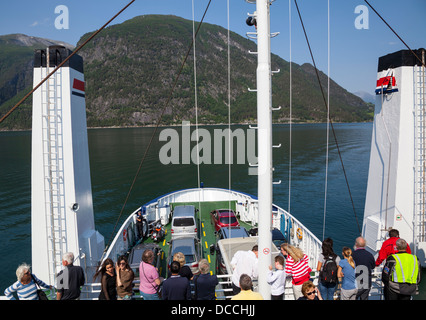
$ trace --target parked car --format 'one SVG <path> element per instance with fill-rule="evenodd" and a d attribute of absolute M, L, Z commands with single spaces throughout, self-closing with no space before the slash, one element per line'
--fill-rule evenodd
<path fill-rule="evenodd" d="M 229 209 L 218 209 L 211 212 L 211 219 L 212 223 L 215 227 L 215 231 L 219 231 L 221 227 L 239 226 L 239 223 L 233 210 Z"/>
<path fill-rule="evenodd" d="M 189 266 L 193 274 L 199 273 L 198 265 L 201 258 L 201 245 L 199 240 L 195 237 L 185 237 L 173 238 L 169 247 L 168 262 L 168 267 L 169 269 L 173 258 L 173 255 L 178 252 L 182 252 L 185 257 L 185 265 Z"/>
<path fill-rule="evenodd" d="M 130 266 L 134 272 L 135 274 L 135 278 L 139 280 L 139 267 L 142 260 L 142 256 L 145 250 L 150 249 L 154 252 L 154 258 L 153 265 L 159 270 L 161 262 L 160 255 L 162 251 L 162 250 L 157 244 L 153 243 L 141 243 L 134 247 L 131 251 L 129 255 L 128 260 Z"/>
<path fill-rule="evenodd" d="M 272 241 L 279 250 L 282 243 L 287 243 L 287 240 L 283 234 L 279 229 L 275 228 L 271 230 L 272 234 Z"/>
<path fill-rule="evenodd" d="M 288 241 L 280 230 L 276 228 L 273 228 L 271 231 L 272 237 L 272 241 L 278 249 L 279 249 L 282 243 L 287 243 Z M 249 234 L 252 236 L 257 236 L 258 234 L 258 228 L 253 228 L 249 230 Z"/>
<path fill-rule="evenodd" d="M 250 236 L 247 230 L 243 227 L 239 226 L 234 226 L 236 227 L 225 227 L 221 228 L 217 233 L 216 231 L 217 240 L 216 242 L 222 239 L 245 237 L 250 237 Z M 214 250 L 217 254 L 216 255 L 216 273 L 219 274 L 226 274 L 226 268 L 220 251 L 217 246 L 217 244 L 213 244 L 214 248 L 211 247 L 210 250 L 211 254 Z"/>
<path fill-rule="evenodd" d="M 171 226 L 171 238 L 173 239 L 182 236 L 197 236 L 196 208 L 192 205 L 184 205 L 180 206 L 176 206 L 173 211 Z"/>
<path fill-rule="evenodd" d="M 222 239 L 240 237 L 248 237 L 250 236 L 248 232 L 244 227 L 240 226 L 234 226 L 232 227 L 223 227 L 219 229 L 220 230 L 216 232 L 217 241 Z"/>

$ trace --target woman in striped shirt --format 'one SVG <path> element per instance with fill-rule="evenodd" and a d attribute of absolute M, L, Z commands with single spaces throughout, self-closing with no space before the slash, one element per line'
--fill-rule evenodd
<path fill-rule="evenodd" d="M 308 264 L 309 260 L 307 255 L 303 253 L 301 249 L 284 243 L 281 247 L 281 251 L 285 257 L 287 255 L 287 259 L 285 267 L 285 272 L 287 275 L 292 277 L 292 281 L 293 293 L 296 300 L 303 295 L 301 290 L 303 283 L 310 279 L 310 272 L 312 271 Z"/>
<path fill-rule="evenodd" d="M 36 283 L 41 287 L 48 289 L 52 289 L 52 286 L 45 284 L 42 280 L 38 279 L 35 275 L 30 273 L 30 266 L 24 263 L 18 267 L 16 271 L 17 279 L 15 283 L 5 290 L 5 296 L 10 300 L 15 300 L 13 293 L 17 294 L 19 300 L 38 300 L 37 289 L 38 289 Z"/>

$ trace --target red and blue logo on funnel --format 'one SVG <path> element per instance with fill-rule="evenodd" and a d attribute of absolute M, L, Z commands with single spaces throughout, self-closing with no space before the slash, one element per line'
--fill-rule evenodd
<path fill-rule="evenodd" d="M 375 93 L 378 95 L 384 93 L 386 94 L 389 93 L 397 92 L 398 90 L 395 77 L 392 74 L 391 76 L 387 76 L 379 78 L 377 81 Z"/>
<path fill-rule="evenodd" d="M 85 82 L 77 79 L 75 78 L 73 81 L 72 94 L 75 95 L 79 96 L 84 98 L 85 96 Z"/>

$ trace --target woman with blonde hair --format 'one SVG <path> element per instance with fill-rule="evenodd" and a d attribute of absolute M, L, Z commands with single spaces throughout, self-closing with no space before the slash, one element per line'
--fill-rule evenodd
<path fill-rule="evenodd" d="M 287 276 L 292 276 L 292 281 L 293 293 L 296 300 L 303 295 L 301 290 L 303 283 L 310 279 L 310 272 L 312 271 L 308 264 L 309 260 L 307 255 L 299 248 L 285 243 L 281 245 L 281 251 L 285 257 L 287 255 L 287 259 L 284 270 Z"/>
<path fill-rule="evenodd" d="M 188 279 L 190 282 L 193 278 L 193 274 L 189 266 L 186 265 L 186 261 L 185 256 L 182 252 L 178 252 L 173 255 L 173 261 L 175 261 L 179 262 L 180 266 L 179 276 L 180 274 L 180 276 L 188 278 Z"/>
<path fill-rule="evenodd" d="M 342 254 L 344 258 L 339 262 L 338 271 L 338 277 L 343 278 L 342 282 L 341 291 L 341 300 L 356 300 L 356 296 L 357 292 L 356 283 L 355 269 L 356 265 L 352 256 L 352 250 L 348 247 L 343 247 Z"/>

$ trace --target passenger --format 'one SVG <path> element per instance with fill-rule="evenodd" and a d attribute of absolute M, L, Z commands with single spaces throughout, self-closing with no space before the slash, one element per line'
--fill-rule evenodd
<path fill-rule="evenodd" d="M 342 282 L 341 291 L 341 300 L 356 300 L 356 296 L 358 291 L 356 286 L 355 269 L 355 264 L 354 260 L 352 256 L 352 250 L 347 247 L 343 247 L 342 252 L 344 259 L 340 261 L 338 271 L 338 277 L 343 278 Z"/>
<path fill-rule="evenodd" d="M 194 278 L 194 287 L 195 295 L 194 293 L 195 300 L 216 300 L 215 293 L 215 289 L 219 282 L 216 275 L 211 275 L 209 271 L 210 271 L 210 265 L 206 259 L 202 259 L 199 263 L 200 275 L 196 275 Z"/>
<path fill-rule="evenodd" d="M 170 266 L 170 270 L 172 275 L 168 279 L 164 281 L 163 288 L 163 294 L 162 296 L 163 300 L 191 300 L 191 294 L 190 283 L 188 279 L 179 275 L 180 268 L 180 264 L 176 261 L 172 261 Z"/>
<path fill-rule="evenodd" d="M 142 260 L 139 267 L 140 281 L 140 293 L 144 300 L 160 300 L 158 293 L 161 284 L 163 279 L 159 277 L 158 271 L 152 264 L 154 260 L 154 253 L 151 249 L 146 249 L 142 255 Z"/>
<path fill-rule="evenodd" d="M 307 281 L 303 283 L 302 288 L 302 292 L 303 296 L 298 298 L 297 300 L 323 300 L 323 299 L 320 292 L 315 286 L 312 281 Z"/>
<path fill-rule="evenodd" d="M 251 278 L 257 278 L 258 274 L 258 247 L 256 244 L 251 250 L 245 251 L 242 250 L 235 253 L 231 261 L 231 267 L 233 268 L 232 281 L 233 294 L 235 295 L 241 291 L 240 284 L 239 285 L 240 278 L 242 274 L 247 274 Z"/>
<path fill-rule="evenodd" d="M 383 242 L 377 258 L 375 263 L 377 267 L 378 266 L 384 261 L 388 258 L 388 256 L 392 254 L 397 253 L 396 241 L 400 238 L 399 234 L 399 230 L 393 229 L 389 231 L 389 236 L 390 238 Z M 410 254 L 411 254 L 411 250 L 408 244 L 407 243 L 407 248 L 406 252 Z"/>
<path fill-rule="evenodd" d="M 272 271 L 272 265 L 268 267 L 270 270 L 267 276 L 267 281 L 271 286 L 271 300 L 283 300 L 284 296 L 285 284 L 286 276 L 284 270 L 284 259 L 281 255 L 275 256 L 275 267 L 276 271 Z"/>
<path fill-rule="evenodd" d="M 175 261 L 179 262 L 180 266 L 180 270 L 179 274 L 180 276 L 188 278 L 188 279 L 190 282 L 193 278 L 193 274 L 189 266 L 186 265 L 186 261 L 185 256 L 182 252 L 178 252 L 173 255 L 173 261 Z"/>
<path fill-rule="evenodd" d="M 14 294 L 15 292 L 19 300 L 39 300 L 37 292 L 37 284 L 41 287 L 47 289 L 52 289 L 53 287 L 48 285 L 31 273 L 29 265 L 24 263 L 17 267 L 16 271 L 17 281 L 5 290 L 4 293 L 7 299 L 12 300 L 16 300 Z"/>
<path fill-rule="evenodd" d="M 310 279 L 310 272 L 312 271 L 308 264 L 309 260 L 307 255 L 303 253 L 302 249 L 286 244 L 282 244 L 281 247 L 287 254 L 287 259 L 285 269 L 286 276 L 292 276 L 292 284 L 293 292 L 295 300 L 302 296 L 301 290 L 303 283 Z"/>
<path fill-rule="evenodd" d="M 63 255 L 62 263 L 65 268 L 58 273 L 57 278 L 57 295 L 56 300 L 79 300 L 81 292 L 81 286 L 83 286 L 85 282 L 85 277 L 83 268 L 80 266 L 73 266 L 74 259 L 74 255 L 71 251 Z M 67 285 L 64 284 L 64 280 L 67 281 Z"/>
<path fill-rule="evenodd" d="M 127 258 L 124 256 L 120 256 L 117 262 L 116 269 L 117 281 L 116 279 L 117 287 L 117 300 L 131 300 L 133 295 L 133 283 L 135 276 L 133 271 L 129 266 Z"/>
<path fill-rule="evenodd" d="M 399 238 L 399 231 L 395 229 L 391 229 L 389 232 L 389 239 L 383 242 L 377 258 L 374 265 L 378 266 L 384 261 L 391 255 L 397 253 L 398 251 L 396 247 L 396 242 Z M 385 300 L 388 300 L 387 293 L 388 295 L 389 289 L 387 286 L 388 282 L 383 282 L 384 286 L 383 293 L 384 291 L 384 296 Z M 410 254 L 411 254 L 411 250 L 408 244 L 407 243 L 407 247 L 406 252 Z M 384 274 L 384 269 L 382 273 L 382 278 L 387 276 L 388 275 Z"/>
<path fill-rule="evenodd" d="M 386 261 L 384 268 L 384 276 L 382 280 L 387 283 L 388 292 L 386 296 L 386 300 L 411 300 L 412 295 L 418 294 L 418 288 L 421 278 L 421 268 L 419 260 L 416 256 L 408 253 L 407 251 L 408 245 L 404 239 L 398 239 L 396 242 L 398 252 L 389 256 Z"/>
<path fill-rule="evenodd" d="M 362 237 L 357 237 L 355 243 L 355 250 L 352 254 L 352 256 L 356 265 L 356 276 L 357 286 L 358 290 L 356 300 L 368 300 L 369 293 L 371 289 L 372 283 L 372 273 L 375 268 L 375 260 L 373 255 L 365 249 L 366 245 L 366 240 Z"/>
<path fill-rule="evenodd" d="M 246 274 L 242 274 L 239 281 L 239 285 L 241 289 L 239 293 L 231 298 L 231 300 L 264 300 L 261 294 L 257 292 L 253 292 L 252 289 L 252 279 Z"/>
<path fill-rule="evenodd" d="M 338 281 L 337 273 L 338 267 L 340 261 L 340 257 L 334 253 L 333 246 L 333 240 L 330 238 L 326 238 L 322 243 L 322 252 L 319 256 L 318 260 L 317 269 L 319 271 L 318 288 L 319 291 L 324 300 L 334 300 L 334 295 Z"/>
<path fill-rule="evenodd" d="M 99 300 L 117 300 L 117 287 L 116 282 L 117 276 L 114 267 L 114 263 L 111 258 L 107 258 L 102 264 L 101 268 L 96 272 L 93 278 L 94 282 L 99 275 L 101 275 L 101 291 L 99 295 Z"/>

